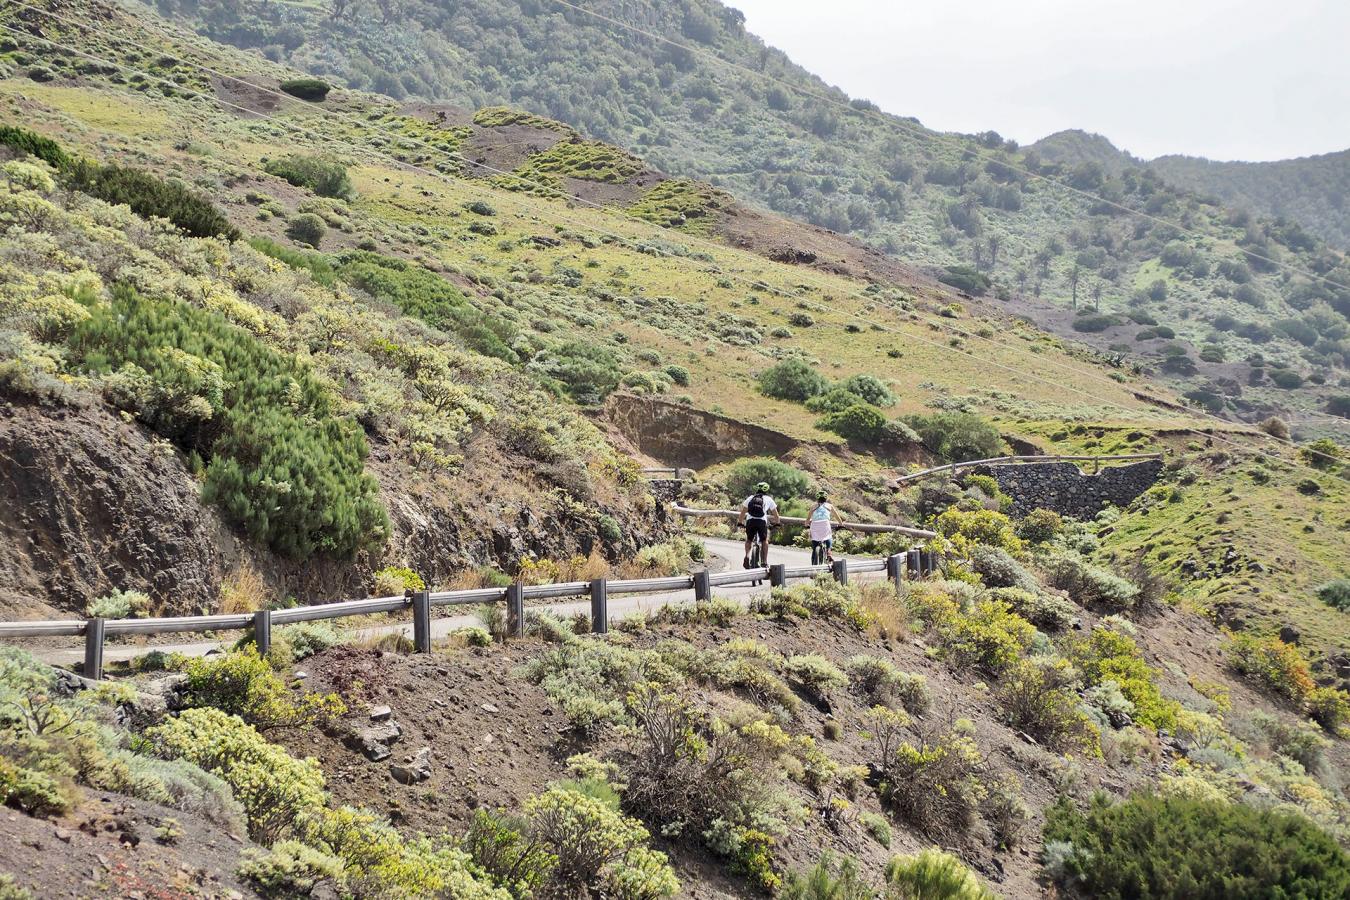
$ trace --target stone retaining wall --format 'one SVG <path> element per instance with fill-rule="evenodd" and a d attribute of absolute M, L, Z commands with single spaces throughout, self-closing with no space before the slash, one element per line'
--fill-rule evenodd
<path fill-rule="evenodd" d="M 976 471 L 995 477 L 1001 491 L 1013 499 L 1013 515 L 1022 516 L 1037 508 L 1049 509 L 1067 517 L 1084 520 L 1093 518 L 1107 503 L 1122 507 L 1126 506 L 1155 483 L 1164 466 L 1161 460 L 1148 460 L 1137 463 L 1107 468 L 1096 474 L 1085 474 L 1074 464 L 1069 462 L 1016 465 L 994 465 L 983 467 Z"/>

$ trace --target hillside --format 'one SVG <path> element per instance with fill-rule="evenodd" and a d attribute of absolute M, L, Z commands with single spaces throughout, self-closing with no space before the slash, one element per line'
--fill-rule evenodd
<path fill-rule="evenodd" d="M 518 105 L 420 100 L 317 82 L 283 61 L 211 40 L 151 14 L 84 0 L 46 0 L 41 9 L 0 8 L 0 533 L 0 621 L 249 611 L 414 591 L 737 568 L 681 525 L 667 500 L 724 508 L 764 478 L 790 514 L 824 488 L 843 519 L 930 526 L 942 574 L 901 589 L 860 576 L 632 614 L 598 636 L 588 616 L 529 609 L 527 636 L 506 638 L 501 607 L 458 608 L 479 618 L 417 655 L 382 616 L 278 626 L 264 658 L 243 632 L 193 636 L 195 659 L 138 636 L 109 637 L 133 661 L 96 686 L 38 663 L 79 643 L 56 637 L 0 645 L 0 896 L 657 899 L 675 896 L 912 898 L 939 876 L 956 897 L 1102 896 L 1147 871 L 1161 897 L 1193 896 L 1241 870 L 1258 896 L 1299 878 L 1312 898 L 1350 890 L 1350 757 L 1350 467 L 1342 445 L 1206 417 L 1183 397 L 1195 384 L 1040 329 L 1020 316 L 1034 301 L 977 296 L 862 241 L 758 207 L 728 188 L 692 179 L 669 152 L 649 159 Z M 980 473 L 899 485 L 909 470 L 1003 453 L 1160 453 L 1143 494 L 1073 520 L 1039 510 L 1013 517 L 1014 498 Z M 880 557 L 909 540 L 838 531 L 835 552 Z M 694 481 L 652 486 L 645 465 L 695 467 Z"/>
<path fill-rule="evenodd" d="M 583 132 L 625 147 L 666 172 L 703 178 L 753 204 L 860 238 L 937 277 L 951 266 L 973 267 L 992 283 L 986 290 L 1010 311 L 1161 375 L 1208 409 L 1254 422 L 1278 413 L 1310 436 L 1345 434 L 1345 422 L 1325 415 L 1330 398 L 1343 393 L 1350 273 L 1344 258 L 1296 225 L 1255 219 L 1174 187 L 1148 170 L 1110 174 L 1091 165 L 1046 163 L 990 132 L 973 138 L 932 132 L 914 121 L 883 115 L 864 99 L 844 96 L 744 30 L 738 12 L 708 0 L 667 3 L 600 3 L 587 7 L 621 24 L 593 17 L 550 0 L 440 4 L 411 0 L 385 12 L 372 6 L 166 0 L 157 7 L 212 36 L 349 85 L 406 97 L 434 98 L 469 107 L 506 103 L 566 122 Z M 957 276 L 960 283 L 984 291 L 985 282 Z M 1282 270 L 1242 250 L 1290 265 Z M 621 26 L 632 25 L 658 37 L 643 37 Z"/>
<path fill-rule="evenodd" d="M 1345 250 L 1350 241 L 1345 209 L 1350 186 L 1350 150 L 1296 159 L 1262 162 L 1220 161 L 1171 154 L 1150 160 L 1139 159 L 1115 147 L 1106 137 L 1068 129 L 1048 136 L 1025 148 L 1045 160 L 1068 167 L 1091 163 L 1118 177 L 1129 167 L 1145 168 L 1157 173 L 1168 183 L 1262 217 L 1292 221 L 1335 248 Z"/>

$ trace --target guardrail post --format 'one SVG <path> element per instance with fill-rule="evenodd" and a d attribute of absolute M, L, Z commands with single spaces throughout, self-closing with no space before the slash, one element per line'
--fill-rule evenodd
<path fill-rule="evenodd" d="M 271 640 L 271 610 L 263 609 L 255 612 L 253 618 L 253 633 L 256 650 L 260 656 L 264 656 L 270 652 Z"/>
<path fill-rule="evenodd" d="M 786 564 L 773 564 L 769 566 L 769 579 L 771 587 L 782 587 L 786 586 Z"/>
<path fill-rule="evenodd" d="M 712 589 L 709 570 L 703 569 L 693 573 L 693 584 L 696 601 L 707 601 L 711 599 L 712 595 Z"/>
<path fill-rule="evenodd" d="M 518 637 L 524 635 L 524 606 L 523 583 L 515 582 L 506 587 L 507 621 L 507 635 Z"/>
<path fill-rule="evenodd" d="M 935 569 L 933 552 L 928 550 L 920 550 L 920 567 L 921 573 L 924 577 L 931 576 Z"/>
<path fill-rule="evenodd" d="M 831 573 L 835 581 L 841 584 L 848 584 L 847 560 L 842 558 L 833 561 L 831 565 Z"/>
<path fill-rule="evenodd" d="M 414 652 L 419 653 L 431 653 L 431 645 L 430 591 L 424 590 L 413 593 L 412 602 L 414 629 L 413 634 Z"/>
<path fill-rule="evenodd" d="M 921 551 L 916 548 L 912 548 L 906 553 L 907 563 L 907 569 L 911 576 L 918 578 L 921 574 Z"/>
<path fill-rule="evenodd" d="M 591 610 L 591 632 L 599 634 L 604 634 L 608 632 L 607 593 L 607 580 L 603 578 L 598 578 L 591 581 L 590 586 Z"/>
<path fill-rule="evenodd" d="M 100 617 L 87 619 L 85 630 L 85 651 L 83 673 L 84 677 L 93 680 L 101 680 L 103 675 L 103 650 L 105 631 L 105 619 Z"/>
<path fill-rule="evenodd" d="M 902 589 L 905 570 L 905 554 L 896 553 L 888 556 L 886 562 L 887 568 L 886 570 L 888 579 L 893 583 L 898 594 Z"/>

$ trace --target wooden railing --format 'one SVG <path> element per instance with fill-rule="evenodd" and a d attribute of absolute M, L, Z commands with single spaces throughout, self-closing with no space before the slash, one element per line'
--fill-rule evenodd
<path fill-rule="evenodd" d="M 1006 456 L 953 463 L 924 470 L 899 477 L 897 481 L 902 484 L 945 472 L 953 472 L 963 469 L 987 465 L 1014 463 L 1035 464 L 1040 463 L 1088 461 L 1098 464 L 1104 461 L 1116 461 L 1162 459 L 1164 454 L 1158 452 L 1153 453 L 1108 455 L 1052 455 L 1030 456 Z"/>
<path fill-rule="evenodd" d="M 912 527 L 886 524 L 838 522 L 831 522 L 833 528 L 850 530 L 862 533 L 896 533 L 918 538 L 928 539 L 938 537 L 936 532 Z M 681 506 L 676 504 L 669 507 L 670 511 L 683 516 L 692 517 L 720 517 L 734 520 L 739 518 L 739 510 L 701 509 Z M 780 522 L 793 525 L 806 525 L 808 520 L 800 517 L 780 516 Z"/>
<path fill-rule="evenodd" d="M 682 480 L 692 478 L 695 470 L 685 467 L 646 467 L 641 470 L 642 474 L 650 478 Z"/>
<path fill-rule="evenodd" d="M 432 608 L 505 602 L 507 610 L 507 635 L 524 635 L 526 600 L 590 597 L 593 632 L 608 632 L 608 594 L 665 593 L 692 589 L 695 601 L 711 600 L 714 587 L 748 584 L 769 580 L 771 586 L 782 586 L 791 580 L 831 573 L 836 580 L 846 584 L 850 573 L 885 572 L 898 588 L 905 579 L 926 576 L 938 570 L 936 554 L 916 548 L 880 559 L 839 559 L 828 565 L 789 567 L 779 564 L 761 568 L 712 573 L 705 569 L 689 575 L 641 579 L 596 580 L 538 585 L 511 584 L 505 587 L 436 592 L 408 592 L 403 596 L 392 596 L 236 614 L 128 619 L 86 619 L 0 622 L 0 639 L 57 636 L 84 636 L 84 677 L 102 679 L 105 638 L 110 636 L 132 634 L 149 635 L 251 629 L 260 653 L 269 651 L 273 626 L 360 615 L 413 611 L 413 651 L 424 653 L 431 651 L 431 612 Z"/>

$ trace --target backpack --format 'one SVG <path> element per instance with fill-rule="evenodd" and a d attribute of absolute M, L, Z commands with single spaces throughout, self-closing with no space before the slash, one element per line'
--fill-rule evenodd
<path fill-rule="evenodd" d="M 751 518 L 763 518 L 765 514 L 765 499 L 762 493 L 757 493 L 748 500 L 748 513 Z"/>

